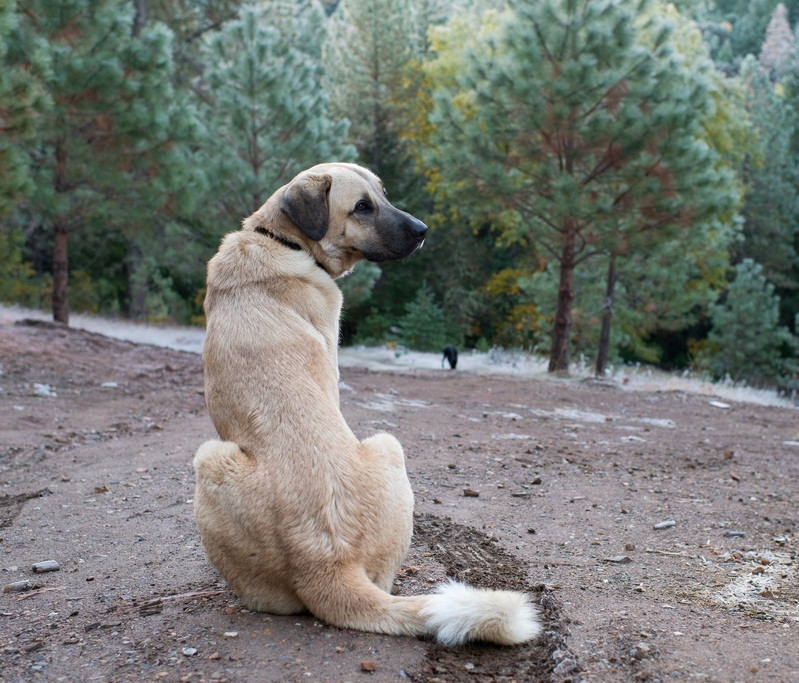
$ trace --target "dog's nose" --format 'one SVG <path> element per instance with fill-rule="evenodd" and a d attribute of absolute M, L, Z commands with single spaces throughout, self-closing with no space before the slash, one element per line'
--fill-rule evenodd
<path fill-rule="evenodd" d="M 409 216 L 410 222 L 410 227 L 413 233 L 421 240 L 425 237 L 428 230 L 428 227 L 421 221 L 415 218 L 416 217 Z"/>

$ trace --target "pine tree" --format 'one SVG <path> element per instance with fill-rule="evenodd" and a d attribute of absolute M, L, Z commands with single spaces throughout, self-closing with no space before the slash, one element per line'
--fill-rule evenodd
<path fill-rule="evenodd" d="M 709 313 L 712 326 L 708 339 L 710 347 L 699 360 L 700 364 L 707 368 L 717 376 L 728 376 L 735 381 L 743 380 L 756 381 L 776 377 L 784 363 L 783 354 L 784 349 L 796 346 L 796 339 L 785 326 L 779 326 L 779 297 L 775 294 L 773 285 L 766 280 L 761 266 L 750 259 L 746 259 L 736 266 L 734 278 L 729 287 L 725 300 L 712 306 Z"/>
<path fill-rule="evenodd" d="M 27 2 L 14 32 L 9 55 L 12 65 L 25 66 L 40 83 L 53 105 L 37 112 L 36 141 L 28 147 L 33 188 L 19 209 L 29 221 L 52 232 L 53 314 L 55 320 L 68 324 L 69 310 L 67 293 L 69 235 L 78 230 L 99 228 L 110 239 L 115 232 L 151 223 L 153 213 L 168 204 L 181 205 L 194 185 L 194 172 L 180 155 L 179 138 L 190 135 L 192 121 L 186 110 L 176 106 L 171 87 L 171 33 L 162 25 L 135 26 L 132 5 L 115 0 L 33 0 Z"/>
<path fill-rule="evenodd" d="M 440 307 L 436 302 L 433 294 L 427 286 L 423 285 L 417 292 L 415 299 L 406 305 L 406 315 L 399 321 L 400 335 L 400 341 L 409 348 L 421 351 L 440 351 L 447 342 L 446 323 L 445 315 Z"/>
<path fill-rule="evenodd" d="M 330 38 L 325 47 L 325 57 L 330 83 L 331 105 L 338 116 L 350 118 L 349 137 L 357 146 L 361 162 L 367 165 L 384 180 L 389 188 L 397 185 L 390 173 L 399 147 L 397 129 L 397 112 L 406 93 L 403 81 L 412 53 L 410 13 L 411 0 L 342 0 L 331 18 Z"/>
<path fill-rule="evenodd" d="M 0 3 L 0 218 L 9 213 L 19 199 L 29 187 L 27 160 L 23 144 L 29 140 L 34 129 L 36 110 L 45 108 L 48 103 L 32 74 L 22 66 L 7 63 L 9 41 L 18 26 L 18 15 L 16 11 L 16 2 L 8 0 Z"/>
<path fill-rule="evenodd" d="M 735 249 L 737 259 L 749 258 L 760 264 L 767 279 L 782 290 L 795 289 L 794 270 L 799 264 L 799 168 L 796 158 L 796 141 L 799 134 L 799 118 L 795 109 L 786 98 L 778 95 L 766 75 L 751 56 L 742 65 L 741 74 L 746 87 L 747 108 L 752 122 L 755 146 L 742 165 L 742 175 L 747 185 L 743 210 L 743 241 L 737 244 Z"/>
<path fill-rule="evenodd" d="M 701 138 L 701 124 L 712 106 L 707 62 L 687 68 L 674 52 L 670 29 L 651 16 L 643 26 L 634 18 L 645 14 L 647 2 L 631 3 L 520 0 L 501 23 L 495 38 L 479 49 L 461 49 L 462 68 L 454 75 L 455 87 L 445 82 L 436 90 L 431 122 L 435 127 L 427 160 L 435 169 L 441 188 L 467 205 L 494 203 L 504 209 L 499 218 L 506 240 L 533 245 L 558 263 L 559 278 L 549 371 L 566 372 L 575 293 L 574 273 L 586 260 L 601 254 L 633 255 L 691 229 L 693 225 L 730 211 L 737 197 L 730 173 L 716 165 L 717 156 Z"/>
<path fill-rule="evenodd" d="M 227 230 L 259 207 L 271 193 L 303 169 L 323 161 L 345 161 L 354 158 L 354 150 L 342 142 L 346 131 L 346 120 L 336 120 L 330 115 L 326 93 L 322 85 L 321 45 L 324 39 L 324 18 L 320 4 L 312 0 L 298 5 L 287 0 L 272 0 L 266 3 L 244 6 L 236 19 L 225 23 L 218 34 L 209 41 L 205 62 L 202 114 L 207 128 L 203 148 L 212 185 L 211 196 L 217 199 L 224 222 L 220 229 Z"/>
<path fill-rule="evenodd" d="M 764 41 L 761 48 L 759 57 L 760 65 L 770 73 L 779 73 L 795 51 L 794 36 L 789 23 L 786 8 L 781 2 L 776 8 L 767 27 Z"/>

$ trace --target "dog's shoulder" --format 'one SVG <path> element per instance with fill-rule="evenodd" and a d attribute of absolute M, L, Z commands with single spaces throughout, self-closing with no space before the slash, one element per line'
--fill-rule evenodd
<path fill-rule="evenodd" d="M 321 273 L 312 258 L 306 253 L 291 250 L 250 230 L 243 229 L 226 235 L 223 240 L 218 251 L 208 264 L 207 283 L 209 289 L 217 289 L 240 288 L 249 284 L 262 284 L 284 282 L 288 278 L 299 277 L 306 280 L 322 280 Z"/>

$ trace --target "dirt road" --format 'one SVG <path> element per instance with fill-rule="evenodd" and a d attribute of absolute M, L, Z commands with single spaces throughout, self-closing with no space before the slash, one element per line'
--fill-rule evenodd
<path fill-rule="evenodd" d="M 412 552 L 395 584 L 400 593 L 422 593 L 449 575 L 480 585 L 528 589 L 542 605 L 549 626 L 546 636 L 532 646 L 506 649 L 482 646 L 449 651 L 424 640 L 388 637 L 331 628 L 308 616 L 278 617 L 244 611 L 205 558 L 192 517 L 193 474 L 190 461 L 198 444 L 215 434 L 204 408 L 200 359 L 196 354 L 145 346 L 52 326 L 0 324 L 0 578 L 3 586 L 29 580 L 34 589 L 0 594 L 0 679 L 7 681 L 583 681 L 590 683 L 641 681 L 799 681 L 799 491 L 799 411 L 676 392 L 632 392 L 617 384 L 572 380 L 539 380 L 434 369 L 391 373 L 343 368 L 342 410 L 361 438 L 381 428 L 397 435 L 405 446 L 417 504 L 417 528 Z M 35 574 L 31 565 L 48 560 L 58 561 L 61 571 Z"/>

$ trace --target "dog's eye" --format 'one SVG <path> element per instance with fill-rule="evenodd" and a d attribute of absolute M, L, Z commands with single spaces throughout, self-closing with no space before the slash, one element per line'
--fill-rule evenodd
<path fill-rule="evenodd" d="M 371 207 L 369 203 L 361 199 L 355 206 L 354 211 L 357 212 L 363 212 L 367 211 L 371 209 Z"/>

